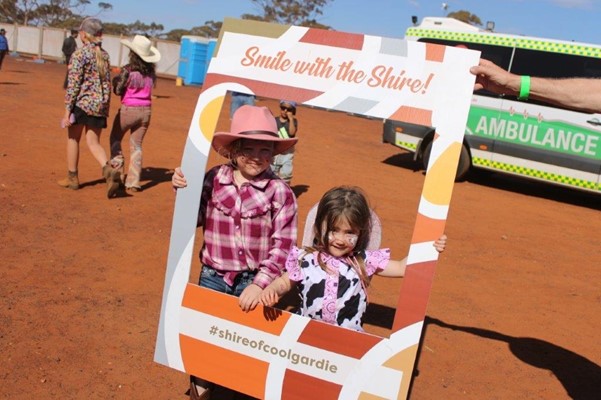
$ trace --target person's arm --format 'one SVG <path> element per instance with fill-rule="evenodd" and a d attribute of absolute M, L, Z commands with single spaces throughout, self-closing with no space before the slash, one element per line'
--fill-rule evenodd
<path fill-rule="evenodd" d="M 279 195 L 275 196 L 274 203 L 283 204 L 280 208 L 274 211 L 272 217 L 272 227 L 270 235 L 270 249 L 267 258 L 261 261 L 258 268 L 252 284 L 249 285 L 244 289 L 239 298 L 239 304 L 243 311 L 249 311 L 255 308 L 260 301 L 262 291 L 281 275 L 289 253 L 296 240 L 297 204 L 293 193 L 286 184 Z"/>
<path fill-rule="evenodd" d="M 260 300 L 263 305 L 268 306 L 272 306 L 276 304 L 285 294 L 289 292 L 292 286 L 293 282 L 290 280 L 287 271 L 283 275 L 277 278 L 265 288 L 261 294 Z"/>
<path fill-rule="evenodd" d="M 126 91 L 130 73 L 129 70 L 129 66 L 125 65 L 121 70 L 119 74 L 113 78 L 113 93 L 118 96 L 123 96 Z"/>
<path fill-rule="evenodd" d="M 68 70 L 68 82 L 65 97 L 65 111 L 62 122 L 63 126 L 68 127 L 72 125 L 70 118 L 70 114 L 73 112 L 81 86 L 83 79 L 83 58 L 74 53 L 74 57 L 71 58 L 70 67 Z"/>
<path fill-rule="evenodd" d="M 576 110 L 594 113 L 601 113 L 601 79 L 589 78 L 571 78 L 559 79 L 531 77 L 530 82 L 529 98 Z M 487 60 L 481 59 L 478 66 L 474 66 L 470 70 L 476 77 L 475 90 L 484 89 L 499 94 L 519 96 L 521 86 L 521 76 L 509 72 Z"/>
<path fill-rule="evenodd" d="M 289 131 L 288 133 L 291 138 L 293 138 L 296 136 L 298 128 L 298 122 L 294 114 L 290 111 L 289 112 L 288 110 L 287 115 L 289 122 Z"/>
<path fill-rule="evenodd" d="M 172 176 L 172 186 L 175 193 L 179 188 L 185 188 L 187 185 L 187 181 L 181 169 L 181 167 L 176 167 Z"/>
<path fill-rule="evenodd" d="M 270 235 L 270 249 L 267 258 L 261 261 L 253 283 L 261 288 L 265 288 L 277 277 L 281 275 L 290 250 L 296 242 L 297 236 L 297 205 L 296 200 L 292 191 L 288 186 L 282 183 L 281 193 L 274 198 L 273 204 L 281 204 L 281 206 L 273 211 L 272 218 L 272 225 Z"/>
<path fill-rule="evenodd" d="M 384 269 L 378 272 L 377 271 L 377 275 L 387 277 L 404 277 L 406 269 L 407 256 L 403 260 L 390 260 Z M 438 252 L 442 253 L 446 247 L 447 236 L 443 234 L 440 238 L 435 241 L 433 245 Z"/>

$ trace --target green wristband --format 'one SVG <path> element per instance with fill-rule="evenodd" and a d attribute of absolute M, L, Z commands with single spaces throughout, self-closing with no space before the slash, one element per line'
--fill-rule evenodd
<path fill-rule="evenodd" d="M 523 100 L 521 101 L 528 100 L 528 99 L 530 92 L 530 86 L 531 80 L 530 76 L 523 75 L 522 77 L 521 75 L 521 81 L 520 92 L 518 98 L 518 100 Z"/>

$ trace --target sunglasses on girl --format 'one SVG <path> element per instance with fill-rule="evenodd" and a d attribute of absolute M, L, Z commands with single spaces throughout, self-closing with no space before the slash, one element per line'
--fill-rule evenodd
<path fill-rule="evenodd" d="M 292 107 L 280 106 L 280 109 L 283 111 L 288 111 L 292 112 L 294 109 Z"/>

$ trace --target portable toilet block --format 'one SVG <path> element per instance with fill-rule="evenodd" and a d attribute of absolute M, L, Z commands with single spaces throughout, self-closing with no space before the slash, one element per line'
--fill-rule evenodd
<path fill-rule="evenodd" d="M 184 35 L 181 40 L 180 51 L 180 56 L 178 68 L 178 77 L 181 77 L 185 85 L 203 85 L 209 63 L 216 45 L 216 40 L 204 38 L 198 36 Z"/>

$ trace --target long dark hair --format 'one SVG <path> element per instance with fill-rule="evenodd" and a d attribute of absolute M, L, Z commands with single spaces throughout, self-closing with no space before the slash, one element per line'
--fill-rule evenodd
<path fill-rule="evenodd" d="M 306 249 L 307 252 L 327 252 L 329 240 L 329 234 L 338 224 L 342 218 L 346 219 L 351 227 L 358 232 L 358 239 L 352 253 L 348 258 L 349 262 L 357 271 L 365 287 L 369 286 L 369 280 L 365 268 L 364 252 L 367 248 L 370 239 L 372 222 L 370 208 L 365 194 L 361 188 L 350 186 L 340 186 L 331 189 L 324 194 L 318 205 L 314 226 L 314 242 L 311 248 Z M 318 262 L 322 269 L 327 270 L 327 268 L 318 255 Z"/>
<path fill-rule="evenodd" d="M 130 50 L 129 55 L 129 68 L 130 72 L 136 71 L 145 77 L 151 77 L 155 82 L 156 78 L 156 74 L 155 69 L 156 67 L 154 63 L 149 63 L 145 61 L 134 52 Z"/>

